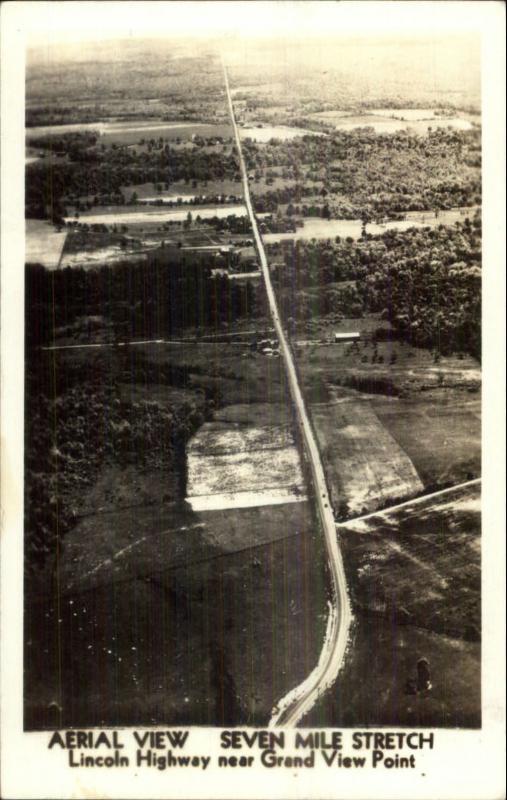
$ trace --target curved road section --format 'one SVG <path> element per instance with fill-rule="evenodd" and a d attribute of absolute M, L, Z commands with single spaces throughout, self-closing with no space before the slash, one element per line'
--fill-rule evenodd
<path fill-rule="evenodd" d="M 335 520 L 329 498 L 319 450 L 312 429 L 299 384 L 292 354 L 280 320 L 277 304 L 271 280 L 266 256 L 254 213 L 249 190 L 248 177 L 232 102 L 225 63 L 223 67 L 226 91 L 239 159 L 244 191 L 244 197 L 251 223 L 269 303 L 270 311 L 286 369 L 291 397 L 296 409 L 297 419 L 310 465 L 317 507 L 324 534 L 332 579 L 333 597 L 330 606 L 325 643 L 317 666 L 301 685 L 297 687 L 282 699 L 274 710 L 269 726 L 296 726 L 313 706 L 322 692 L 334 683 L 341 667 L 346 649 L 351 618 L 351 613 L 342 558 L 338 545 Z"/>

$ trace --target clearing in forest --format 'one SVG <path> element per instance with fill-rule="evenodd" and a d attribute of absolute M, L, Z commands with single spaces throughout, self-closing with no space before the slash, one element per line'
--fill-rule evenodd
<path fill-rule="evenodd" d="M 203 425 L 187 447 L 188 469 L 188 485 L 187 498 L 194 511 L 240 508 L 295 502 L 306 499 L 298 453 L 288 428 L 277 426 L 249 427 L 220 422 L 211 422 Z"/>
<path fill-rule="evenodd" d="M 26 219 L 26 226 L 25 253 L 25 263 L 37 263 L 42 265 L 48 269 L 54 269 L 58 266 L 68 231 L 58 232 L 52 224 L 44 220 Z"/>

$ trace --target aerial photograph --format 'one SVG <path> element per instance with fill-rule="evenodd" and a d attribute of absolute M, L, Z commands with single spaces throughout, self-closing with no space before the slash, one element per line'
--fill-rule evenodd
<path fill-rule="evenodd" d="M 326 24 L 326 3 L 317 3 L 322 28 L 270 36 L 269 27 L 236 36 L 178 34 L 172 30 L 27 43 L 25 117 L 24 726 L 27 731 L 108 726 L 178 726 L 481 728 L 481 77 L 479 37 L 463 33 L 354 34 Z"/>

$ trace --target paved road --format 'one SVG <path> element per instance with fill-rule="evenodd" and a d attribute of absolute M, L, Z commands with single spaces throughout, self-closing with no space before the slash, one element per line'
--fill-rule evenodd
<path fill-rule="evenodd" d="M 329 615 L 327 635 L 319 663 L 309 677 L 280 701 L 272 716 L 270 726 L 295 726 L 313 706 L 322 692 L 333 684 L 341 667 L 347 644 L 351 613 L 342 558 L 338 544 L 335 521 L 327 489 L 322 463 L 299 384 L 293 357 L 281 323 L 263 244 L 259 232 L 251 200 L 246 167 L 244 160 L 230 92 L 227 71 L 224 64 L 224 77 L 230 113 L 240 164 L 245 202 L 251 222 L 256 247 L 266 288 L 271 315 L 280 346 L 280 350 L 286 369 L 291 396 L 297 412 L 297 418 L 311 469 L 317 506 L 325 539 L 333 587 L 333 600 Z"/>

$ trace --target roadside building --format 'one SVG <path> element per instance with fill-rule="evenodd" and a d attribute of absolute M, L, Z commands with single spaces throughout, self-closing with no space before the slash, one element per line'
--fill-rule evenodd
<path fill-rule="evenodd" d="M 335 332 L 334 337 L 334 341 L 337 343 L 343 342 L 356 341 L 360 340 L 361 336 L 360 332 Z"/>

